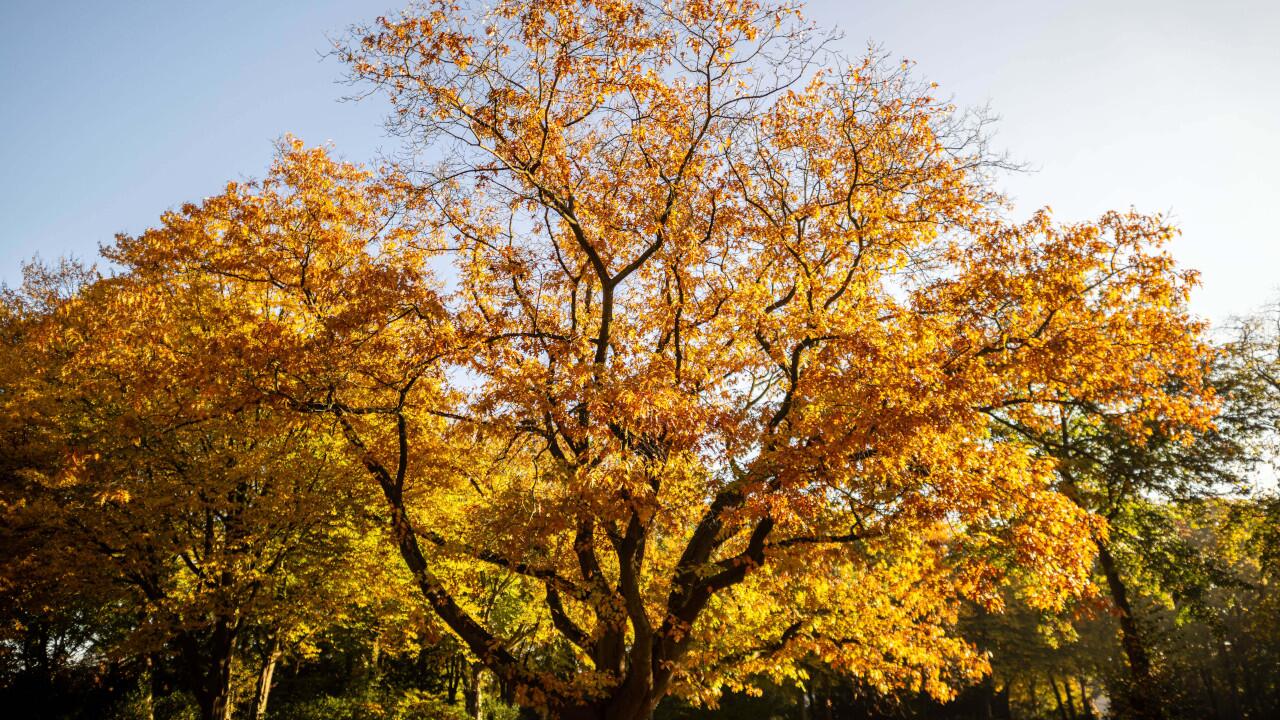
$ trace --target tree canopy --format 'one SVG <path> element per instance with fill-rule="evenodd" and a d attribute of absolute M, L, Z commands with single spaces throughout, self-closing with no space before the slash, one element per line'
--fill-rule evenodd
<path fill-rule="evenodd" d="M 358 519 L 383 523 L 428 611 L 525 706 L 559 718 L 647 718 L 667 694 L 713 703 L 722 691 L 805 679 L 812 659 L 886 693 L 906 688 L 945 699 L 989 670 L 988 658 L 956 631 L 966 601 L 998 612 L 1012 584 L 1031 608 L 1054 610 L 1086 593 L 1104 523 L 1060 481 L 1061 461 L 1042 444 L 1071 421 L 1073 433 L 1114 433 L 1130 446 L 1186 442 L 1210 430 L 1219 402 L 1205 376 L 1211 353 L 1185 303 L 1196 276 L 1178 268 L 1163 247 L 1176 232 L 1163 218 L 1127 212 L 1066 225 L 1044 212 L 1013 222 L 991 179 L 1001 160 L 986 149 L 984 118 L 958 111 L 900 65 L 838 57 L 790 4 L 759 1 L 555 0 L 463 4 L 438 0 L 356 30 L 339 51 L 360 86 L 391 101 L 391 126 L 421 152 L 378 169 L 360 167 L 287 137 L 268 175 L 164 215 L 158 227 L 103 248 L 117 273 L 88 281 L 44 314 L 68 318 L 63 355 L 39 402 L 88 403 L 88 410 L 42 410 L 73 436 L 52 474 L 97 473 L 99 498 L 174 527 L 174 493 L 197 488 L 193 503 L 224 520 L 217 557 L 196 548 L 170 548 L 192 573 L 184 592 L 199 592 L 212 569 L 252 568 L 235 582 L 261 592 L 262 574 L 288 546 L 275 533 L 289 517 L 292 541 L 314 558 Z M 510 576 L 528 623 L 493 615 L 492 571 Z M 133 485 L 116 487 L 107 478 L 145 478 L 171 504 L 161 513 Z M 267 534 L 259 545 L 240 540 L 239 531 Z"/>

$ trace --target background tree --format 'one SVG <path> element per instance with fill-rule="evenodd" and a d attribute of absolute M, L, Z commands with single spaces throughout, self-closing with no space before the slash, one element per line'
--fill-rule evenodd
<path fill-rule="evenodd" d="M 208 285 L 164 288 L 142 314 L 119 305 L 145 301 L 126 278 L 97 278 L 88 273 L 71 273 L 61 282 L 79 285 L 71 296 L 45 302 L 39 294 L 54 272 L 37 270 L 32 287 L 9 302 L 16 373 L 4 387 L 6 421 L 26 434 L 22 447 L 41 453 L 38 463 L 14 458 L 22 502 L 12 516 L 25 530 L 14 537 L 46 537 L 47 542 L 29 542 L 11 561 L 27 566 L 23 584 L 56 588 L 57 603 L 95 602 L 129 618 L 119 637 L 89 637 L 79 650 L 154 661 L 158 654 L 172 652 L 178 669 L 176 682 L 196 696 L 203 718 L 227 717 L 234 655 L 249 631 L 267 635 L 272 646 L 297 618 L 329 609 L 326 588 L 337 574 L 349 572 L 353 547 L 370 530 L 366 491 L 347 481 L 351 473 L 331 436 L 281 424 L 269 408 L 213 404 L 202 399 L 218 392 L 209 386 L 177 383 L 168 368 L 191 352 L 190 338 L 206 332 L 219 297 Z M 308 587 L 306 595 L 286 592 L 289 585 Z M 265 708 L 267 684 L 255 701 Z"/>
<path fill-rule="evenodd" d="M 1153 424 L 1135 435 L 1121 418 L 1078 398 L 1063 398 L 1057 430 L 1037 432 L 995 413 L 997 420 L 1010 431 L 1032 439 L 1046 454 L 1056 459 L 1063 492 L 1081 506 L 1107 520 L 1108 532 L 1097 537 L 1099 572 L 1116 618 L 1129 676 L 1118 694 L 1134 717 L 1164 717 L 1169 703 L 1187 685 L 1171 668 L 1160 668 L 1154 657 L 1158 634 L 1178 635 L 1170 626 L 1161 629 L 1163 606 L 1180 607 L 1182 612 L 1203 611 L 1202 598 L 1216 587 L 1236 585 L 1242 576 L 1228 568 L 1238 562 L 1214 547 L 1239 532 L 1225 518 L 1250 513 L 1255 501 L 1246 500 L 1259 473 L 1265 471 L 1277 423 L 1277 406 L 1270 394 L 1258 347 L 1257 321 L 1246 324 L 1240 339 L 1226 343 L 1217 351 L 1207 376 L 1224 403 L 1214 425 L 1187 436 L 1184 430 Z M 1237 497 L 1231 512 L 1216 498 Z"/>

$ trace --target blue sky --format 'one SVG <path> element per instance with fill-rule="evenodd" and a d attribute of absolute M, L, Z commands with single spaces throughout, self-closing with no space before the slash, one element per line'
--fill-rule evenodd
<path fill-rule="evenodd" d="M 1258 0 L 1140 0 L 906 1 L 813 0 L 808 15 L 821 25 L 842 27 L 851 54 L 875 41 L 891 54 L 916 60 L 920 74 L 939 83 L 963 105 L 988 103 L 1001 118 L 995 143 L 1036 170 L 1003 179 L 1022 213 L 1047 203 L 1062 220 L 1084 219 L 1110 208 L 1171 212 L 1185 232 L 1173 249 L 1182 263 L 1201 270 L 1204 285 L 1194 299 L 1195 310 L 1217 321 L 1258 308 L 1280 290 L 1280 231 L 1276 231 L 1280 191 L 1280 4 Z M 69 255 L 89 258 L 117 232 L 139 232 L 170 207 L 218 192 L 225 180 L 259 175 L 270 160 L 273 140 L 289 131 L 312 143 L 330 141 L 348 159 L 367 160 L 395 143 L 381 130 L 382 102 L 343 103 L 342 66 L 321 55 L 346 26 L 399 8 L 397 1 L 68 2 L 0 0 L 0 281 L 15 282 L 24 258 Z"/>

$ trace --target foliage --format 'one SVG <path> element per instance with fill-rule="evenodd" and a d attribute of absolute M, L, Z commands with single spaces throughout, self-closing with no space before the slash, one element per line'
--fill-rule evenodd
<path fill-rule="evenodd" d="M 1057 677 L 1097 678 L 1115 655 L 1115 635 L 1087 617 L 1096 553 L 1128 663 L 1144 684 L 1163 673 L 1138 626 L 1165 622 L 1160 605 L 1217 628 L 1246 622 L 1231 609 L 1273 599 L 1233 594 L 1270 581 L 1254 506 L 1211 503 L 1205 489 L 1239 488 L 1267 417 L 1254 400 L 1270 387 L 1265 342 L 1218 359 L 1185 304 L 1196 279 L 1163 250 L 1175 232 L 1163 219 L 1128 211 L 1064 226 L 1045 212 L 1010 221 L 991 177 L 1004 163 L 985 148 L 985 118 L 956 111 L 902 65 L 838 57 L 791 4 L 756 0 L 499 0 L 495 3 L 433 1 L 358 29 L 337 49 L 357 82 L 392 104 L 391 124 L 418 153 L 373 171 L 286 137 L 268 174 L 163 215 L 157 227 L 102 249 L 116 273 L 41 267 L 3 302 L 0 390 L 7 650 L 37 637 L 30 618 L 50 624 L 76 651 L 152 689 L 189 691 L 208 720 L 236 712 L 235 692 L 264 708 L 280 658 L 294 662 L 280 683 L 292 716 L 412 717 L 514 705 L 560 718 L 646 719 L 671 694 L 690 709 L 767 692 L 813 705 L 848 690 L 866 710 L 887 697 L 935 711 L 967 685 L 977 706 L 1010 695 L 1022 661 L 1076 648 L 1048 663 Z M 286 690 L 326 681 L 325 693 Z"/>

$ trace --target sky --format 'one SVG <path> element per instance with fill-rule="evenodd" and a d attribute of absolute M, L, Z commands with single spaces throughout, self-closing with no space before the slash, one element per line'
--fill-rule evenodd
<path fill-rule="evenodd" d="M 1202 272 L 1192 309 L 1219 324 L 1280 297 L 1280 69 L 1280 2 L 1264 0 L 983 0 L 811 0 L 807 16 L 818 25 L 843 31 L 842 48 L 854 56 L 873 43 L 895 58 L 908 58 L 960 106 L 987 105 L 1000 117 L 993 144 L 1031 169 L 999 179 L 1022 215 L 1047 204 L 1062 221 L 1085 220 L 1111 208 L 1169 213 L 1183 231 L 1172 250 L 1182 264 Z M 216 3 L 171 0 L 95 1 L 0 0 L 0 282 L 16 283 L 25 259 L 71 256 L 92 260 L 100 243 L 153 226 L 164 210 L 217 193 L 228 180 L 260 176 L 269 165 L 275 140 L 289 132 L 311 143 L 330 142 L 347 160 L 366 161 L 397 145 L 381 126 L 387 107 L 380 98 L 350 103 L 341 63 L 323 54 L 348 26 L 397 10 L 402 0 L 228 0 Z"/>

